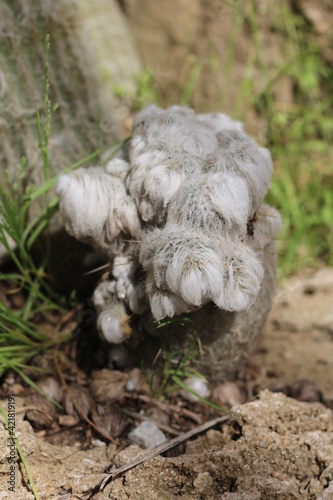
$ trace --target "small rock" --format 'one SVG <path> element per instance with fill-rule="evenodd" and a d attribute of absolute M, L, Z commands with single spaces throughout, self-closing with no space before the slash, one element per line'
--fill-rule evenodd
<path fill-rule="evenodd" d="M 79 421 L 77 418 L 71 415 L 60 415 L 58 419 L 58 422 L 60 426 L 65 427 L 70 427 L 76 425 Z"/>
<path fill-rule="evenodd" d="M 209 472 L 201 472 L 194 481 L 193 484 L 195 488 L 196 489 L 200 491 L 198 492 L 203 492 L 211 487 L 213 480 Z"/>
<path fill-rule="evenodd" d="M 194 376 L 186 379 L 184 382 L 188 387 L 196 393 L 203 398 L 207 398 L 209 394 L 209 390 L 207 381 L 203 378 Z M 199 398 L 185 389 L 181 391 L 182 396 L 188 401 L 195 402 L 199 401 Z"/>
<path fill-rule="evenodd" d="M 140 389 L 141 383 L 141 370 L 137 368 L 135 368 L 129 372 L 129 379 L 126 384 L 126 390 L 130 392 L 137 391 Z"/>
<path fill-rule="evenodd" d="M 155 406 L 150 406 L 152 407 L 148 407 L 145 411 L 145 415 L 152 421 L 157 423 L 158 424 L 162 424 L 168 426 L 170 422 L 169 423 L 169 418 L 168 414 L 159 407 Z"/>
<path fill-rule="evenodd" d="M 29 422 L 36 428 L 49 427 L 54 420 L 56 415 L 56 408 L 53 403 L 40 393 L 35 393 L 25 398 L 25 406 L 32 408 L 26 412 L 26 417 Z"/>
<path fill-rule="evenodd" d="M 47 377 L 43 379 L 41 379 L 38 383 L 39 387 L 50 397 L 56 401 L 59 402 L 61 401 L 63 393 L 62 388 L 59 383 L 55 378 L 51 377 Z"/>
<path fill-rule="evenodd" d="M 112 457 L 113 465 L 117 468 L 127 464 L 146 455 L 146 451 L 145 451 L 141 448 L 138 446 L 133 444 L 129 446 L 123 450 L 119 452 L 118 452 Z M 162 459 L 163 461 L 166 459 Z"/>
<path fill-rule="evenodd" d="M 99 447 L 106 446 L 106 443 L 98 439 L 92 439 L 91 442 L 92 445 L 96 447 Z"/>
<path fill-rule="evenodd" d="M 235 382 L 226 381 L 223 383 L 218 385 L 213 389 L 212 396 L 212 400 L 217 404 L 221 406 L 226 405 L 230 406 L 230 407 L 244 403 L 245 399 L 241 393 Z"/>
<path fill-rule="evenodd" d="M 167 440 L 165 435 L 154 423 L 147 421 L 143 421 L 138 427 L 133 430 L 128 434 L 128 438 L 134 443 L 138 445 L 143 448 L 152 450 L 156 447 L 163 443 Z"/>

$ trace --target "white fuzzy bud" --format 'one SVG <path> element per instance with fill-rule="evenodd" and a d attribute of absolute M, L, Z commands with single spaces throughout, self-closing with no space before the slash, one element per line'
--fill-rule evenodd
<path fill-rule="evenodd" d="M 122 255 L 124 256 L 117 256 L 114 260 L 112 273 L 116 280 L 116 284 L 115 289 L 118 300 L 122 300 L 127 303 L 131 311 L 137 314 L 141 314 L 146 310 L 147 306 L 144 284 L 142 281 L 134 280 L 135 266 L 128 256 Z"/>
<path fill-rule="evenodd" d="M 111 160 L 106 164 L 105 168 L 105 172 L 119 178 L 123 180 L 128 172 L 130 166 L 127 162 L 122 159 L 117 158 Z"/>
<path fill-rule="evenodd" d="M 97 309 L 101 310 L 104 308 L 114 300 L 116 289 L 116 281 L 110 281 L 106 280 L 99 283 L 94 292 L 92 299 Z"/>
<path fill-rule="evenodd" d="M 190 305 L 184 301 L 181 297 L 171 292 L 156 290 L 155 292 L 149 295 L 151 311 L 155 319 L 159 321 L 167 317 L 171 318 L 182 313 L 187 312 L 191 309 Z"/>
<path fill-rule="evenodd" d="M 125 312 L 124 307 L 119 304 L 117 304 L 106 309 L 99 314 L 97 322 L 97 327 L 103 338 L 109 342 L 115 344 L 121 343 L 128 338 L 131 333 L 131 330 L 128 324 L 128 318 Z"/>
<path fill-rule="evenodd" d="M 67 231 L 78 239 L 89 242 L 104 248 L 109 248 L 110 244 L 118 237 L 121 232 L 128 234 L 134 237 L 140 237 L 141 231 L 141 226 L 136 207 L 132 199 L 128 196 L 124 185 L 121 179 L 112 176 L 99 168 L 91 168 L 89 169 L 79 169 L 72 173 L 61 176 L 56 185 L 56 191 L 60 199 L 60 210 L 63 216 Z"/>
<path fill-rule="evenodd" d="M 223 285 L 219 296 L 215 302 L 220 308 L 229 311 L 242 311 L 252 305 L 256 298 L 259 292 L 264 272 L 261 263 L 253 251 L 248 247 L 240 243 L 225 257 L 224 266 L 224 274 Z"/>
<path fill-rule="evenodd" d="M 124 335 L 123 335 L 119 319 L 113 316 L 112 312 L 105 310 L 99 315 L 97 325 L 98 328 L 101 332 L 103 336 L 108 342 L 113 343 L 120 343 L 124 341 Z"/>

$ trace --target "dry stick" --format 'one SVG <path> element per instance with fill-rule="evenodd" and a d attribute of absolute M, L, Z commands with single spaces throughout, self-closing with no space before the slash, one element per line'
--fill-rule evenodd
<path fill-rule="evenodd" d="M 71 310 L 63 317 L 62 317 L 56 325 L 54 329 L 54 337 L 56 340 L 56 338 L 60 331 L 63 325 L 73 317 L 77 312 L 82 310 L 83 308 L 83 304 L 78 304 L 76 307 Z"/>
<path fill-rule="evenodd" d="M 169 404 L 165 404 L 161 402 L 154 400 L 147 396 L 143 395 L 139 395 L 135 398 L 144 402 L 149 403 L 160 408 L 168 413 L 172 412 L 171 411 L 183 414 L 186 418 L 187 417 L 196 423 L 196 424 L 201 425 L 202 421 L 200 417 L 195 413 L 183 407 L 179 407 L 174 405 Z M 125 392 L 125 397 L 133 399 L 133 395 Z"/>
<path fill-rule="evenodd" d="M 103 490 L 108 483 L 117 477 L 143 463 L 159 455 L 183 442 L 188 439 L 211 428 L 220 423 L 226 422 L 229 418 L 229 414 L 227 414 L 209 421 L 199 426 L 194 429 L 180 435 L 172 439 L 167 442 L 160 445 L 146 455 L 127 464 L 106 475 L 106 476 L 102 481 L 100 486 L 100 490 Z"/>
<path fill-rule="evenodd" d="M 83 274 L 83 276 L 87 276 L 91 274 L 95 273 L 106 268 L 111 267 L 111 263 L 107 263 L 107 264 L 102 265 L 87 272 Z"/>
<path fill-rule="evenodd" d="M 185 417 L 188 418 L 194 422 L 198 425 L 201 425 L 202 423 L 202 418 L 192 411 L 182 407 L 179 408 L 179 407 L 172 405 L 170 405 L 170 410 L 174 410 L 174 412 L 178 412 L 179 413 Z"/>

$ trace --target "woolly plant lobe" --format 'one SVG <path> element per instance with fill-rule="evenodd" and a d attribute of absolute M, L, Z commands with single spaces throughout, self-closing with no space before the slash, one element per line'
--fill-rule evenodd
<path fill-rule="evenodd" d="M 206 237 L 195 232 L 185 232 L 181 226 L 171 227 L 167 224 L 163 230 L 157 229 L 144 235 L 141 247 L 140 260 L 147 273 L 146 281 L 149 300 L 159 291 L 168 292 L 170 302 L 175 297 L 181 297 L 184 309 L 179 311 L 179 303 L 174 307 L 179 313 L 189 311 L 212 300 L 218 307 L 228 311 L 238 311 L 246 309 L 255 299 L 259 291 L 263 273 L 263 268 L 254 251 L 240 240 L 231 240 L 228 234 Z"/>
<path fill-rule="evenodd" d="M 163 231 L 158 229 L 144 237 L 141 248 L 140 259 L 144 268 L 147 272 L 147 280 L 148 290 L 160 290 L 170 292 L 181 297 L 185 306 L 185 312 L 194 306 L 199 306 L 216 296 L 222 283 L 221 267 L 218 256 L 209 241 L 194 232 L 189 232 L 185 234 L 181 227 L 171 227 L 167 225 Z M 153 247 L 153 256 L 151 257 Z"/>
<path fill-rule="evenodd" d="M 56 191 L 60 200 L 60 210 L 64 219 L 66 230 L 73 236 L 80 240 L 85 241 L 108 250 L 115 239 L 123 233 L 132 235 L 134 237 L 140 237 L 141 231 L 141 224 L 137 209 L 132 199 L 128 195 L 118 170 L 115 175 L 109 173 L 113 166 L 109 164 L 105 169 L 95 167 L 87 169 L 80 168 L 74 172 L 61 176 L 56 185 Z M 119 168 L 119 161 L 115 166 Z M 123 171 L 125 165 L 121 165 Z"/>
<path fill-rule="evenodd" d="M 170 204 L 168 212 L 168 224 L 183 224 L 197 232 L 203 232 L 208 234 L 221 235 L 234 228 L 235 231 L 239 230 L 240 234 L 244 234 L 246 222 L 250 214 L 250 204 L 248 190 L 245 180 L 233 174 L 219 173 L 210 173 L 206 174 L 199 174 L 188 181 L 174 198 Z"/>

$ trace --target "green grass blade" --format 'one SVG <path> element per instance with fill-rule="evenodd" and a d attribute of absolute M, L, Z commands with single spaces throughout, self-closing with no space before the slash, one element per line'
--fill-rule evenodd
<path fill-rule="evenodd" d="M 24 374 L 24 373 L 21 369 L 17 367 L 13 367 L 13 368 L 20 376 L 24 381 L 35 389 L 41 394 L 52 402 L 57 408 L 62 409 L 62 406 L 55 400 L 51 397 L 36 384 L 31 378 Z"/>

